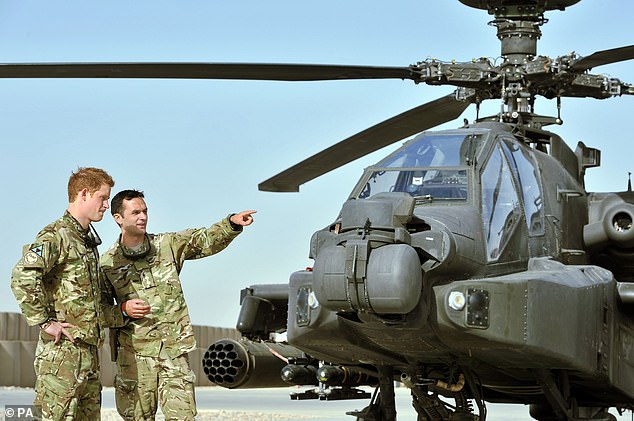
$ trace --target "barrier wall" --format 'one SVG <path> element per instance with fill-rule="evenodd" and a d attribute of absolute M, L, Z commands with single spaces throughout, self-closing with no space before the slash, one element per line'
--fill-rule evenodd
<path fill-rule="evenodd" d="M 35 351 L 40 332 L 39 327 L 29 327 L 21 314 L 17 313 L 0 313 L 0 386 L 34 387 L 35 377 L 33 366 Z M 220 339 L 226 338 L 239 339 L 241 335 L 237 330 L 229 328 L 223 328 L 195 325 L 193 326 L 198 348 L 189 354 L 190 364 L 197 377 L 196 386 L 209 386 L 213 385 L 204 374 L 201 361 L 204 354 L 210 344 Z M 108 335 L 106 333 L 106 340 L 100 351 L 102 385 L 107 386 L 112 386 L 114 377 L 115 365 L 111 360 Z"/>

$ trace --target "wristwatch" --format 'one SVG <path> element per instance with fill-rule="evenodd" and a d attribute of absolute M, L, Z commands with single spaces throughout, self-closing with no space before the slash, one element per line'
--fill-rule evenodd
<path fill-rule="evenodd" d="M 47 320 L 39 325 L 39 326 L 41 330 L 45 330 L 52 324 L 52 320 Z"/>

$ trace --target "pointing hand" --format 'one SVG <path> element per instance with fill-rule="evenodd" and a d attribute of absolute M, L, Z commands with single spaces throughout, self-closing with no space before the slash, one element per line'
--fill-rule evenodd
<path fill-rule="evenodd" d="M 256 213 L 258 211 L 254 210 L 246 210 L 235 214 L 230 217 L 230 221 L 237 225 L 243 226 L 247 226 L 253 223 L 254 219 L 253 220 L 252 214 Z"/>

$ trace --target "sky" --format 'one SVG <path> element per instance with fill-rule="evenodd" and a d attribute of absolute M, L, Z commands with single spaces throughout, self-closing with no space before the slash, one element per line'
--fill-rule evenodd
<path fill-rule="evenodd" d="M 240 289 L 254 284 L 287 282 L 291 273 L 313 265 L 308 256 L 310 235 L 333 221 L 363 170 L 397 148 L 400 142 L 358 160 L 302 186 L 299 193 L 258 192 L 258 183 L 336 142 L 388 118 L 453 91 L 452 87 L 433 87 L 400 80 L 284 82 L 188 80 L 1 79 L 0 84 L 0 176 L 2 239 L 0 246 L 0 311 L 19 311 L 9 287 L 11 269 L 21 256 L 21 246 L 31 242 L 40 229 L 62 215 L 67 206 L 66 184 L 70 173 L 82 165 L 105 168 L 117 182 L 112 193 L 128 188 L 144 190 L 149 210 L 149 231 L 163 232 L 210 225 L 233 212 L 256 208 L 255 222 L 221 254 L 186 264 L 181 278 L 193 323 L 234 328 L 238 314 Z M 262 62 L 404 66 L 429 58 L 464 61 L 484 56 L 496 59 L 501 52 L 495 29 L 487 24 L 493 17 L 453 0 L 440 2 L 359 0 L 307 2 L 289 1 L 106 1 L 0 0 L 0 63 L 41 62 Z M 603 100 L 563 99 L 562 126 L 553 128 L 573 149 L 579 140 L 602 150 L 602 167 L 588 170 L 586 186 L 589 191 L 620 191 L 626 188 L 628 171 L 633 171 L 631 136 L 626 130 L 634 108 L 634 96 Z M 581 55 L 632 44 L 631 21 L 634 2 L 584 0 L 564 11 L 549 12 L 537 53 L 555 57 L 574 51 Z M 593 70 L 634 83 L 634 61 L 607 65 Z M 104 242 L 101 253 L 115 241 L 119 231 L 109 214 L 95 226 Z M 471 107 L 459 119 L 440 128 L 455 128 L 476 116 Z M 553 115 L 556 111 L 554 102 L 538 101 L 538 113 Z M 500 104 L 491 100 L 480 114 L 495 114 Z"/>

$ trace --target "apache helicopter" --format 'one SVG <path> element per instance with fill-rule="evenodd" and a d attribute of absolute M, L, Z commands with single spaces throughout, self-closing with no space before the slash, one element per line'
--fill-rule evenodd
<path fill-rule="evenodd" d="M 305 79 L 402 78 L 429 85 L 456 85 L 456 92 L 408 111 L 361 132 L 313 156 L 258 185 L 264 191 L 298 191 L 301 184 L 389 144 L 459 117 L 469 105 L 496 98 L 505 104 L 501 112 L 454 130 L 424 131 L 384 159 L 366 169 L 335 221 L 312 236 L 309 249 L 315 267 L 293 273 L 287 285 L 253 285 L 243 290 L 237 328 L 245 336 L 241 341 L 221 340 L 210 346 L 202 362 L 210 381 L 228 388 L 271 387 L 290 385 L 314 385 L 320 388 L 290 395 L 294 399 L 347 399 L 371 397 L 357 386 L 377 386 L 369 407 L 349 414 L 360 420 L 396 420 L 394 381 L 409 387 L 419 420 L 486 420 L 485 402 L 529 404 L 531 417 L 540 420 L 616 419 L 607 410 L 614 407 L 621 413 L 634 409 L 634 229 L 634 195 L 629 184 L 626 192 L 601 194 L 584 191 L 585 170 L 600 165 L 600 151 L 580 143 L 573 152 L 557 134 L 544 130 L 544 126 L 561 123 L 561 118 L 537 115 L 534 111 L 535 96 L 556 99 L 559 111 L 561 97 L 590 97 L 600 99 L 634 93 L 634 87 L 619 80 L 588 72 L 593 67 L 634 58 L 634 45 L 598 52 L 583 58 L 572 53 L 554 59 L 537 55 L 536 46 L 545 12 L 574 5 L 579 0 L 549 1 L 460 0 L 465 5 L 489 11 L 501 42 L 503 62 L 495 66 L 487 58 L 464 63 L 427 60 L 405 68 L 309 67 Z M 286 343 L 269 341 L 272 333 L 286 332 Z"/>
<path fill-rule="evenodd" d="M 541 25 L 547 22 L 543 13 L 572 6 L 580 0 L 460 0 L 464 5 L 488 11 L 502 45 L 500 65 L 485 58 L 463 63 L 426 60 L 407 67 L 237 63 L 52 63 L 0 65 L 0 78 L 182 78 L 299 81 L 354 79 L 408 79 L 420 84 L 456 86 L 456 92 L 405 112 L 358 133 L 259 184 L 262 191 L 298 191 L 300 185 L 367 154 L 422 132 L 380 162 L 367 168 L 333 223 L 313 234 L 309 248 L 314 267 L 293 273 L 288 284 L 253 285 L 241 291 L 241 309 L 237 325 L 244 338 L 239 341 L 224 339 L 210 346 L 202 362 L 209 380 L 227 388 L 314 385 L 318 388 L 290 395 L 295 399 L 371 399 L 367 408 L 349 413 L 359 420 L 396 420 L 394 382 L 408 386 L 419 420 L 486 420 L 486 402 L 529 404 L 531 417 L 540 420 L 611 420 L 608 409 L 634 410 L 634 234 L 634 194 L 629 184 L 626 192 L 594 193 L 585 191 L 585 170 L 600 165 L 600 151 L 579 143 L 573 152 L 556 133 L 543 130 L 546 125 L 561 124 L 561 118 L 535 114 L 535 97 L 556 99 L 559 110 L 561 97 L 589 97 L 601 99 L 634 94 L 634 86 L 589 71 L 598 66 L 634 58 L 634 45 L 600 51 L 585 57 L 571 53 L 554 59 L 536 54 Z M 497 115 L 479 118 L 454 130 L 425 131 L 459 117 L 472 103 L 478 111 L 483 100 L 499 100 L 504 107 Z M 285 343 L 270 339 L 277 333 L 286 333 Z M 360 386 L 376 386 L 372 396 Z"/>

